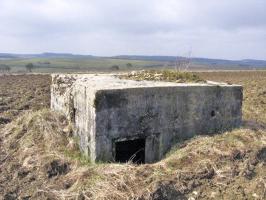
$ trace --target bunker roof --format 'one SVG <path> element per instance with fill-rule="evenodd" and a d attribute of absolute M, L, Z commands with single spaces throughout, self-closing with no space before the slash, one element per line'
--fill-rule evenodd
<path fill-rule="evenodd" d="M 89 88 L 93 88 L 95 90 L 106 90 L 111 89 L 109 90 L 118 89 L 140 88 L 159 87 L 175 87 L 180 86 L 178 87 L 205 86 L 213 86 L 230 87 L 234 87 L 238 86 L 241 87 L 240 85 L 230 84 L 218 82 L 208 81 L 205 83 L 180 83 L 160 81 L 145 81 L 147 80 L 140 81 L 124 79 L 120 78 L 115 74 L 53 74 L 52 76 L 58 80 L 60 79 L 61 80 L 66 82 L 66 84 L 72 84 L 89 87 Z"/>

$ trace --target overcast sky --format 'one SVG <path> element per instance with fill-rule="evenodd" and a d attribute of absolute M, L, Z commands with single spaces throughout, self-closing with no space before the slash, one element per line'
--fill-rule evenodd
<path fill-rule="evenodd" d="M 82 54 L 90 54 L 104 56 L 127 54 L 136 55 L 163 55 L 184 56 L 191 51 L 193 57 L 201 57 L 235 59 L 251 58 L 258 59 L 266 59 L 266 0 L 0 0 L 0 52 L 23 53 L 60 52 Z"/>

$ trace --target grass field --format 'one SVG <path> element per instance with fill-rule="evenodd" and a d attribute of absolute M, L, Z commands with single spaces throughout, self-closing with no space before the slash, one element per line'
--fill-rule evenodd
<path fill-rule="evenodd" d="M 25 58 L 0 59 L 0 74 L 1 72 L 1 65 L 8 65 L 11 69 L 10 73 L 23 73 L 27 72 L 25 66 L 31 62 L 34 66 L 32 72 L 39 73 L 55 73 L 59 72 L 63 73 L 82 72 L 97 72 L 101 71 L 105 72 L 109 72 L 114 70 L 111 66 L 118 66 L 119 69 L 116 71 L 128 71 L 144 69 L 144 70 L 155 69 L 173 69 L 178 68 L 183 69 L 187 69 L 195 71 L 204 70 L 244 70 L 265 69 L 265 66 L 249 66 L 233 64 L 232 65 L 224 64 L 217 65 L 211 62 L 196 62 L 190 61 L 188 66 L 184 65 L 179 66 L 178 63 L 171 61 L 149 60 L 135 60 L 132 58 L 122 58 L 100 57 L 88 56 L 82 57 L 43 57 L 39 56 L 41 57 Z"/>
<path fill-rule="evenodd" d="M 144 68 L 160 65 L 160 66 L 164 66 L 162 62 L 147 61 L 131 60 L 114 59 L 108 58 L 31 58 L 27 59 L 18 59 L 4 60 L 0 60 L 0 64 L 4 64 L 9 65 L 14 73 L 19 72 L 25 72 L 26 70 L 25 65 L 29 63 L 33 63 L 35 67 L 32 72 L 42 72 L 46 73 L 57 72 L 62 72 L 95 71 L 100 71 L 98 70 L 104 71 L 109 70 L 114 65 L 119 66 L 120 70 L 128 70 Z M 132 68 L 127 66 L 128 62 L 132 64 Z"/>
<path fill-rule="evenodd" d="M 59 114 L 49 111 L 50 95 L 50 77 L 46 75 L 34 75 L 0 76 L 0 199 L 113 199 L 117 200 L 124 199 L 153 199 L 157 200 L 168 199 L 266 199 L 266 71 L 236 71 L 232 72 L 200 72 L 196 73 L 203 79 L 240 84 L 244 86 L 243 119 L 243 124 L 241 128 L 219 135 L 197 137 L 178 145 L 172 149 L 164 159 L 157 163 L 136 166 L 130 163 L 124 164 L 101 163 L 93 164 L 86 161 L 79 153 L 75 140 L 72 136 L 71 126 L 65 118 Z"/>

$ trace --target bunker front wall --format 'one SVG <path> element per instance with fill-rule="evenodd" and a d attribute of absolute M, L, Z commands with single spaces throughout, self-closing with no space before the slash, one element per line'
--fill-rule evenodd
<path fill-rule="evenodd" d="M 240 126 L 242 115 L 241 111 L 242 103 L 242 86 L 179 86 L 177 87 L 157 87 L 108 90 L 101 90 L 96 92 L 95 97 L 95 134 L 93 138 L 95 145 L 95 149 L 93 157 L 96 160 L 113 161 L 115 154 L 115 142 L 140 138 L 146 139 L 145 152 L 145 162 L 150 163 L 161 159 L 170 148 L 176 143 L 185 139 L 190 138 L 198 134 L 209 134 L 216 133 L 236 127 Z"/>

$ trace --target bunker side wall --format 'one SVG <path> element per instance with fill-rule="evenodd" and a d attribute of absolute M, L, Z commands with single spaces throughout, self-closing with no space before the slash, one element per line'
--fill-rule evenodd
<path fill-rule="evenodd" d="M 69 108 L 73 107 L 73 100 L 72 87 L 64 83 L 58 84 L 57 82 L 58 78 L 54 76 L 52 76 L 51 95 L 51 109 L 55 111 L 61 112 L 61 113 L 65 114 L 68 119 L 71 119 L 71 109 Z"/>
<path fill-rule="evenodd" d="M 241 109 L 242 105 L 242 86 L 184 86 L 182 87 L 165 87 L 143 88 L 116 90 L 103 90 L 96 92 L 95 101 L 96 116 L 95 121 L 96 125 L 95 134 L 95 160 L 112 161 L 115 155 L 114 148 L 115 141 L 145 137 L 146 139 L 146 162 L 153 162 L 162 158 L 169 149 L 177 142 L 194 136 L 200 134 L 211 134 L 227 130 L 240 126 L 242 115 Z"/>
<path fill-rule="evenodd" d="M 52 75 L 51 96 L 51 109 L 63 113 L 71 121 L 74 127 L 74 133 L 75 137 L 77 137 L 81 151 L 88 157 L 94 160 L 96 159 L 92 157 L 95 155 L 95 140 L 91 140 L 91 137 L 94 137 L 95 129 L 95 110 L 93 106 L 94 98 L 94 93 L 92 89 L 88 88 L 83 85 L 72 83 L 75 81 L 71 76 L 61 75 Z"/>
<path fill-rule="evenodd" d="M 93 105 L 95 96 L 93 91 L 89 88 L 82 86 L 78 86 L 74 87 L 73 91 L 74 99 L 74 123 L 73 121 L 76 137 L 77 135 L 80 142 L 80 148 L 84 154 L 92 160 L 92 161 L 95 160 L 95 138 L 94 140 L 95 134 L 95 109 Z"/>

